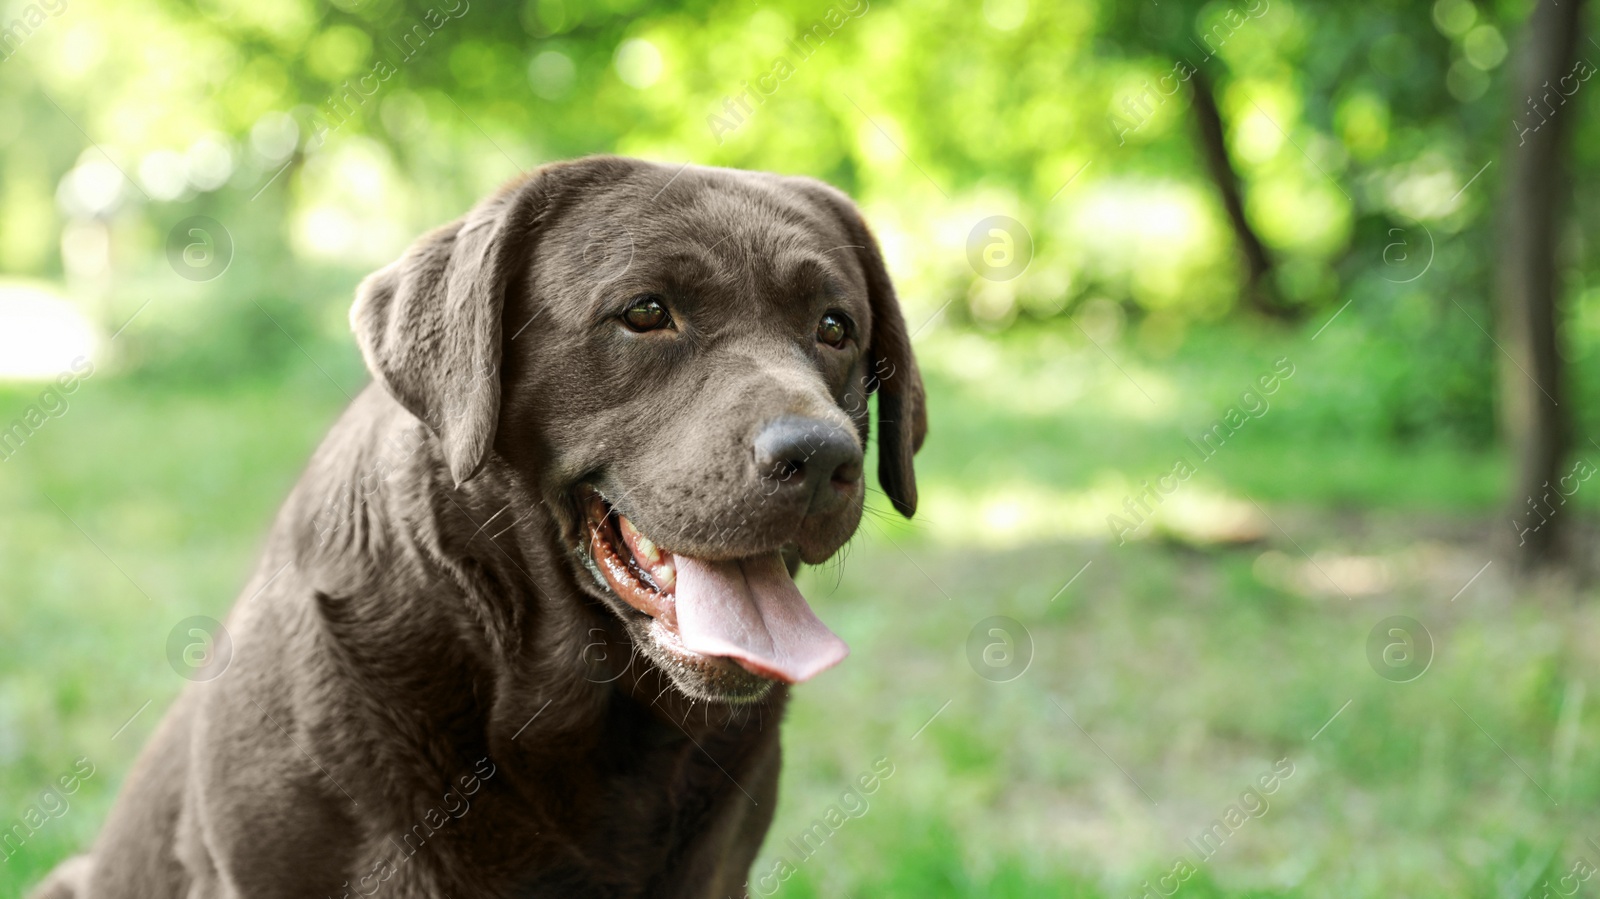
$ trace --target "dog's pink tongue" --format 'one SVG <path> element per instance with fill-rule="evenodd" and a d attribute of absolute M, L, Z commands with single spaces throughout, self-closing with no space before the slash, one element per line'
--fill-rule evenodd
<path fill-rule="evenodd" d="M 725 562 L 713 562 L 674 555 L 676 616 L 680 636 L 687 649 L 708 655 L 732 658 L 754 673 L 791 684 L 802 682 L 841 661 L 848 653 L 848 646 L 816 617 L 790 577 L 780 553 Z"/>

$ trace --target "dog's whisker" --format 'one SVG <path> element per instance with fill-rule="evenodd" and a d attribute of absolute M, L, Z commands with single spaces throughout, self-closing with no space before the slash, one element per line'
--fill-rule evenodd
<path fill-rule="evenodd" d="M 492 522 L 512 506 L 510 501 L 509 501 L 497 511 L 477 527 L 472 536 L 467 539 L 469 543 L 474 539 Z"/>
<path fill-rule="evenodd" d="M 506 560 L 524 576 L 526 584 L 547 603 L 552 601 L 548 593 L 539 587 L 535 579 L 502 547 L 491 540 L 490 545 L 496 549 Z M 444 494 L 445 498 L 470 522 L 472 517 L 452 498 L 448 494 Z M 567 596 L 566 599 L 571 600 L 573 596 Z"/>
<path fill-rule="evenodd" d="M 489 538 L 492 541 L 497 539 L 514 528 L 519 524 L 534 514 L 532 510 L 514 521 L 509 525 Z"/>

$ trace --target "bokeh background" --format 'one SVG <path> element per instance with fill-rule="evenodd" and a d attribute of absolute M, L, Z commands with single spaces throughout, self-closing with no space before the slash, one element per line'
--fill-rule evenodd
<path fill-rule="evenodd" d="M 345 319 L 356 281 L 508 178 L 550 160 L 601 152 L 819 176 L 856 196 L 886 249 L 928 384 L 932 434 L 918 461 L 923 506 L 909 524 L 880 508 L 839 561 L 803 575 L 806 595 L 855 650 L 848 663 L 800 690 L 788 722 L 782 803 L 756 875 L 789 860 L 780 896 L 936 896 L 1525 897 L 1600 865 L 1600 718 L 1587 688 L 1600 674 L 1600 625 L 1590 562 L 1600 449 L 1600 291 L 1590 281 L 1600 123 L 1588 79 L 1600 57 L 1577 0 L 1086 2 L 489 0 L 8 0 L 0 20 L 0 836 L 0 896 L 16 896 L 60 859 L 89 845 L 130 762 L 185 679 L 167 648 L 175 625 L 192 616 L 223 616 L 243 583 L 275 509 L 334 416 L 367 379 Z M 802 856 L 792 844 L 881 758 L 894 767 L 866 811 Z M 83 758 L 94 771 L 61 809 L 42 792 Z"/>

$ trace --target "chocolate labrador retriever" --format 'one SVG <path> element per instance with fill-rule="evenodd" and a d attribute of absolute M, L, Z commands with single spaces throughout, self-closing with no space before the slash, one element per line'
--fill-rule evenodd
<path fill-rule="evenodd" d="M 234 652 L 227 671 L 182 693 L 131 772 L 93 853 L 65 863 L 36 895 L 96 899 L 382 897 L 739 897 L 775 807 L 786 688 L 842 660 L 847 648 L 813 613 L 791 580 L 798 563 L 823 563 L 850 538 L 862 516 L 868 393 L 878 394 L 879 480 L 891 504 L 908 517 L 917 506 L 912 461 L 926 431 L 923 390 L 896 297 L 874 239 L 845 195 L 811 179 L 594 157 L 546 167 L 511 184 L 362 282 L 351 318 L 373 380 L 337 422 L 279 515 L 256 576 L 227 621 Z"/>

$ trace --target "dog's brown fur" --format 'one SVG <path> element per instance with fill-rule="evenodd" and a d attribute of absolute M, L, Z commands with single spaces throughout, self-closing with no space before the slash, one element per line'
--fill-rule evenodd
<path fill-rule="evenodd" d="M 592 483 L 644 530 L 681 552 L 726 560 L 785 546 L 813 564 L 835 553 L 859 524 L 860 490 L 845 510 L 818 516 L 790 494 L 760 491 L 750 440 L 776 414 L 805 416 L 867 439 L 866 393 L 879 390 L 880 480 L 893 505 L 909 516 L 916 501 L 911 459 L 925 432 L 922 389 L 893 291 L 874 241 L 844 195 L 812 180 L 595 157 L 540 169 L 429 236 L 363 284 L 351 319 L 375 379 L 338 421 L 279 515 L 257 572 L 228 620 L 234 661 L 219 679 L 191 685 L 168 713 L 130 775 L 93 854 L 66 863 L 36 895 L 60 899 L 388 897 L 719 897 L 739 894 L 775 808 L 784 687 L 753 703 L 718 702 L 716 680 L 654 664 L 642 617 L 589 575 L 574 490 Z M 646 291 L 666 295 L 685 324 L 676 340 L 648 342 L 616 325 L 617 302 Z M 816 319 L 826 307 L 845 310 L 859 327 L 851 347 L 824 350 L 815 342 Z"/>

